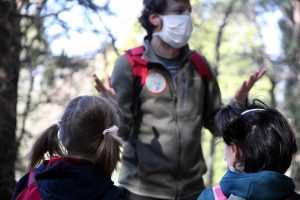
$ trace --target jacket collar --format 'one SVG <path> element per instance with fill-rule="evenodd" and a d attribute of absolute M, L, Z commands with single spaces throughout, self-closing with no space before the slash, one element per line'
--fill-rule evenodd
<path fill-rule="evenodd" d="M 222 179 L 220 183 L 221 188 L 223 193 L 227 196 L 233 194 L 241 197 L 247 199 L 263 200 L 282 199 L 289 197 L 293 193 L 295 186 L 292 179 L 282 174 L 276 172 L 270 171 L 264 171 L 256 173 L 239 173 L 228 171 L 227 172 Z"/>
<path fill-rule="evenodd" d="M 44 199 L 85 199 L 88 197 L 98 197 L 105 193 L 113 184 L 109 176 L 107 176 L 95 165 L 88 161 L 74 158 L 68 158 L 52 157 L 50 161 L 46 161 L 41 164 L 35 171 L 35 178 L 39 188 L 39 191 Z"/>
<path fill-rule="evenodd" d="M 153 50 L 152 46 L 151 48 L 150 40 L 146 38 L 145 37 L 144 42 L 145 51 L 141 58 L 150 62 L 154 63 L 158 63 L 162 65 L 163 65 Z M 188 45 L 186 45 L 186 46 L 182 48 L 182 52 L 184 56 L 183 55 L 183 60 L 187 59 L 188 56 L 191 52 Z"/>

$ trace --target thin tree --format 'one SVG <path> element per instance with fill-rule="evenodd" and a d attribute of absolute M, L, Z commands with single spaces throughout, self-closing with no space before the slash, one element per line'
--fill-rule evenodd
<path fill-rule="evenodd" d="M 20 60 L 19 55 L 21 48 L 20 42 L 21 38 L 20 25 L 20 18 L 16 17 L 18 14 L 17 6 L 15 1 L 2 0 L 0 3 L 0 142 L 1 140 L 0 151 L 0 200 L 6 200 L 11 199 L 11 195 L 14 189 L 15 183 L 14 163 L 16 158 L 16 142 L 15 138 L 16 124 L 17 90 L 18 81 L 20 66 Z"/>
<path fill-rule="evenodd" d="M 218 29 L 217 36 L 215 44 L 215 59 L 214 68 L 216 76 L 218 76 L 218 72 L 219 66 L 221 60 L 220 51 L 221 46 L 225 29 L 229 22 L 230 16 L 233 12 L 236 1 L 237 0 L 231 0 L 228 5 L 224 13 L 224 15 Z M 212 138 L 210 142 L 210 150 L 209 154 L 210 156 L 208 162 L 208 169 L 207 173 L 208 179 L 207 186 L 212 187 L 213 180 L 214 176 L 214 163 L 215 153 L 216 137 L 212 135 Z"/>

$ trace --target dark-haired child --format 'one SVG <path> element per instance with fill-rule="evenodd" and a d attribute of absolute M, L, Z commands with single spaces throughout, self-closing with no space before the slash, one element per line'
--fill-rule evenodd
<path fill-rule="evenodd" d="M 292 156 L 297 150 L 294 133 L 288 122 L 282 114 L 276 110 L 268 107 L 260 101 L 256 100 L 244 109 L 239 109 L 228 106 L 223 109 L 220 115 L 220 126 L 223 132 L 223 137 L 225 144 L 225 159 L 227 163 L 227 172 L 220 181 L 220 185 L 213 188 L 204 190 L 197 200 L 232 199 L 263 200 L 270 200 L 283 199 L 287 200 L 296 199 L 300 199 L 300 196 L 294 192 L 295 186 L 292 179 L 284 175 L 291 163 Z"/>
<path fill-rule="evenodd" d="M 106 98 L 99 96 L 81 96 L 70 101 L 65 110 L 59 123 L 51 126 L 43 132 L 37 139 L 31 149 L 29 171 L 18 183 L 13 199 L 28 199 L 32 200 L 39 199 L 47 200 L 72 199 L 84 199 L 119 200 L 124 199 L 123 189 L 114 185 L 111 179 L 111 175 L 117 164 L 120 158 L 120 149 L 121 141 L 117 136 L 118 128 L 120 121 L 118 109 Z M 44 159 L 44 155 L 50 155 L 49 161 Z"/>

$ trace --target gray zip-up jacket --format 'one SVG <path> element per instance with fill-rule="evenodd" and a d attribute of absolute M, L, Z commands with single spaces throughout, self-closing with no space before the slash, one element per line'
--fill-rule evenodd
<path fill-rule="evenodd" d="M 184 50 L 185 55 L 182 61 L 182 65 L 176 75 L 175 79 L 172 79 L 171 74 L 159 60 L 151 48 L 149 43 L 146 39 L 144 45 L 146 48 L 142 58 L 150 62 L 146 82 L 140 93 L 141 107 L 142 117 L 137 139 L 130 138 L 126 141 L 123 152 L 122 163 L 119 179 L 119 183 L 134 194 L 155 198 L 170 199 L 180 199 L 199 194 L 205 187 L 201 176 L 207 171 L 202 152 L 201 143 L 201 130 L 203 126 L 207 128 L 215 135 L 221 135 L 217 128 L 215 117 L 221 106 L 221 96 L 218 84 L 213 73 L 212 78 L 208 83 L 208 91 L 205 91 L 204 82 L 197 72 L 195 68 L 187 58 L 191 52 L 187 46 Z M 126 57 L 123 55 L 117 59 L 112 75 L 112 86 L 116 92 L 118 101 L 124 112 L 130 127 L 132 120 L 131 106 L 133 99 L 133 77 L 131 67 Z M 206 94 L 208 101 L 207 105 L 204 105 L 204 100 Z M 204 108 L 206 115 L 203 115 Z"/>

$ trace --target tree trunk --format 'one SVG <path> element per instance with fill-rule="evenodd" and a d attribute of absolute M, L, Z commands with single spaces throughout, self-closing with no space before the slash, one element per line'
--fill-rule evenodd
<path fill-rule="evenodd" d="M 11 199 L 15 184 L 15 169 L 14 165 L 16 158 L 16 116 L 17 94 L 17 89 L 20 65 L 19 55 L 21 47 L 20 46 L 20 21 L 17 12 L 15 1 L 0 1 L 0 139 L 1 143 L 0 148 L 0 200 L 7 200 Z"/>
<path fill-rule="evenodd" d="M 233 13 L 234 5 L 235 7 L 236 0 L 231 0 L 228 5 L 228 6 L 225 11 L 224 14 L 221 24 L 219 26 L 216 40 L 215 45 L 215 56 L 216 54 L 214 68 L 216 77 L 218 76 L 219 66 L 221 59 L 220 54 L 220 50 L 222 43 L 223 39 L 223 35 L 226 27 L 228 24 L 230 15 Z M 212 135 L 212 138 L 210 142 L 210 151 L 209 153 L 210 157 L 207 164 L 207 169 L 208 167 L 207 173 L 208 179 L 207 184 L 208 188 L 213 186 L 214 173 L 215 153 L 215 147 L 216 137 Z"/>

